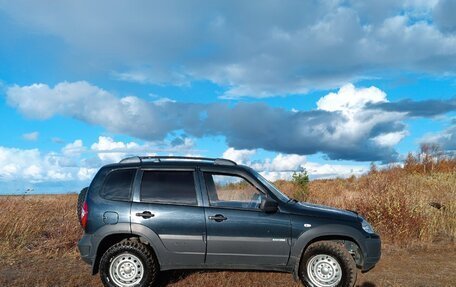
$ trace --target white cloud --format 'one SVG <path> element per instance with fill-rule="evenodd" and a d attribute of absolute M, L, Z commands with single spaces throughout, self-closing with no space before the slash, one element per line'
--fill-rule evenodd
<path fill-rule="evenodd" d="M 125 143 L 120 141 L 115 141 L 109 137 L 101 136 L 98 138 L 98 142 L 91 144 L 91 150 L 97 153 L 97 155 L 102 161 L 107 162 L 118 162 L 122 159 L 125 158 L 128 153 L 141 153 L 141 151 L 147 150 L 147 146 L 141 146 L 134 142 Z"/>
<path fill-rule="evenodd" d="M 53 160 L 54 158 L 52 154 L 42 155 L 38 149 L 28 149 L 8 148 L 0 146 L 0 181 L 21 180 L 26 180 L 31 182 L 56 181 L 70 180 L 72 177 L 70 171 L 67 172 L 59 166 L 58 162 Z"/>
<path fill-rule="evenodd" d="M 422 143 L 433 143 L 438 145 L 445 151 L 453 155 L 456 155 L 456 119 L 453 119 L 450 126 L 441 131 L 434 133 L 430 133 L 424 136 L 420 141 Z"/>
<path fill-rule="evenodd" d="M 72 143 L 70 143 L 66 145 L 62 148 L 62 153 L 65 155 L 72 156 L 79 155 L 87 150 L 85 148 L 81 139 L 77 139 Z"/>
<path fill-rule="evenodd" d="M 352 175 L 359 176 L 365 173 L 369 170 L 369 166 L 363 165 L 352 165 L 328 164 L 312 163 L 308 163 L 304 166 L 310 175 L 310 177 L 315 179 L 318 178 L 337 178 L 335 177 L 346 178 L 352 176 Z"/>
<path fill-rule="evenodd" d="M 306 156 L 304 156 L 293 154 L 284 154 L 278 153 L 272 160 L 268 158 L 261 162 L 255 162 L 252 167 L 259 171 L 266 172 L 293 172 L 302 170 L 307 160 Z"/>
<path fill-rule="evenodd" d="M 167 100 L 156 102 L 149 102 L 134 96 L 118 97 L 100 88 L 85 82 L 62 82 L 52 88 L 41 83 L 22 87 L 14 86 L 7 89 L 7 101 L 28 117 L 48 118 L 54 115 L 63 115 L 101 126 L 114 133 L 132 136 L 148 141 L 146 145 L 136 146 L 134 142 L 129 146 L 125 143 L 110 142 L 106 137 L 101 139 L 100 144 L 92 147 L 107 154 L 99 156 L 103 160 L 118 160 L 126 154 L 142 151 L 155 152 L 164 150 L 156 147 L 163 145 L 171 152 L 186 150 L 186 153 L 194 153 L 192 140 L 188 137 L 172 140 L 171 146 L 162 140 L 176 130 L 195 137 L 218 135 L 225 135 L 228 145 L 239 150 L 252 150 L 258 148 L 289 154 L 311 154 L 319 152 L 327 154 L 331 159 L 378 160 L 388 161 L 395 160 L 396 154 L 392 146 L 406 135 L 403 121 L 408 113 L 404 108 L 404 104 L 418 106 L 415 102 L 399 103 L 389 103 L 384 92 L 375 87 L 357 88 L 351 84 L 344 85 L 336 92 L 330 93 L 320 99 L 317 104 L 317 110 L 309 111 L 292 111 L 271 107 L 261 103 L 239 103 L 235 105 L 210 103 L 211 104 L 180 103 Z M 389 112 L 378 105 L 396 104 Z M 447 102 L 439 102 L 440 107 Z M 154 151 L 149 150 L 151 143 Z M 402 108 L 401 112 L 393 110 Z"/>
<path fill-rule="evenodd" d="M 333 88 L 344 83 L 371 76 L 384 75 L 397 68 L 415 73 L 437 74 L 454 73 L 456 42 L 456 34 L 452 33 L 456 27 L 452 13 L 453 1 L 449 0 L 368 1 L 307 1 L 289 2 L 267 1 L 260 5 L 251 1 L 235 1 L 229 4 L 223 2 L 205 1 L 201 2 L 187 1 L 177 4 L 173 1 L 162 2 L 138 1 L 134 4 L 108 1 L 78 1 L 78 5 L 64 5 L 49 3 L 44 6 L 34 2 L 17 0 L 4 2 L 0 9 L 16 23 L 28 28 L 39 35 L 51 35 L 63 41 L 72 55 L 66 63 L 81 68 L 80 62 L 93 63 L 84 67 L 89 72 L 121 69 L 112 73 L 116 79 L 144 83 L 181 85 L 197 80 L 208 80 L 228 88 L 225 96 L 230 98 L 243 96 L 262 97 L 292 93 L 305 93 L 310 90 Z"/>
<path fill-rule="evenodd" d="M 365 173 L 369 170 L 369 166 L 359 165 L 349 165 L 327 164 L 323 164 L 312 162 L 307 162 L 305 163 L 298 166 L 300 167 L 296 171 L 302 170 L 306 170 L 309 175 L 310 179 L 316 179 L 339 178 L 346 178 L 352 176 L 359 176 Z M 289 180 L 291 179 L 294 172 L 293 170 L 288 170 L 282 171 L 276 167 L 271 170 L 263 170 L 259 172 L 270 181 L 275 181 L 280 179 Z M 261 163 L 260 165 L 256 165 L 256 167 L 261 167 Z"/>
<path fill-rule="evenodd" d="M 80 167 L 77 173 L 77 178 L 82 181 L 87 181 L 91 179 L 97 171 L 99 169 L 94 168 Z"/>
<path fill-rule="evenodd" d="M 12 86 L 7 89 L 7 100 L 9 104 L 17 109 L 27 117 L 39 119 L 47 119 L 55 115 L 63 115 L 73 117 L 91 124 L 100 125 L 113 132 L 130 134 L 138 137 L 152 139 L 162 139 L 177 123 L 162 115 L 166 105 L 163 101 L 160 105 L 155 105 L 133 96 L 118 98 L 106 91 L 84 81 L 70 83 L 63 82 L 51 87 L 44 84 L 34 84 L 27 86 Z M 169 112 L 169 116 L 175 115 Z M 181 111 L 176 111 L 177 115 Z"/>
<path fill-rule="evenodd" d="M 272 158 L 266 158 L 262 160 L 258 160 L 252 161 L 252 157 L 256 154 L 257 150 L 237 150 L 230 147 L 223 153 L 223 157 L 234 160 L 239 163 L 247 164 L 260 173 L 270 181 L 275 181 L 281 179 L 290 180 L 294 172 L 307 171 L 311 179 L 343 177 L 341 178 L 349 177 L 353 175 L 357 176 L 361 175 L 369 170 L 369 166 L 363 165 L 350 165 L 324 164 L 313 162 L 309 162 L 305 156 L 303 156 L 292 154 L 277 154 Z"/>
<path fill-rule="evenodd" d="M 241 150 L 237 150 L 231 147 L 230 147 L 223 153 L 222 157 L 228 159 L 232 160 L 240 164 L 246 164 L 250 162 L 250 158 L 256 153 L 256 150 L 249 150 L 245 149 Z"/>
<path fill-rule="evenodd" d="M 352 114 L 356 113 L 365 108 L 367 104 L 372 104 L 379 103 L 388 102 L 385 92 L 373 86 L 366 88 L 357 88 L 352 84 L 347 84 L 342 86 L 337 93 L 330 93 L 325 96 L 321 98 L 317 101 L 317 107 L 319 110 L 323 110 L 332 112 L 336 111 L 340 111 L 346 114 Z"/>
<path fill-rule="evenodd" d="M 36 132 L 26 133 L 21 136 L 26 140 L 31 141 L 36 141 L 39 137 L 39 132 L 35 131 Z"/>
<path fill-rule="evenodd" d="M 376 87 L 372 86 L 368 88 L 357 88 L 352 84 L 346 84 L 340 88 L 337 93 L 331 93 L 319 99 L 317 103 L 317 109 L 334 112 L 341 112 L 345 116 L 347 120 L 339 124 L 337 128 L 337 132 L 332 135 L 345 138 L 349 133 L 355 136 L 363 136 L 372 130 L 374 126 L 399 121 L 406 118 L 406 112 L 399 112 L 367 109 L 366 107 L 370 105 L 385 103 L 389 103 L 386 93 Z M 407 130 L 400 130 L 398 131 L 384 132 L 372 138 L 372 140 L 377 146 L 392 147 L 399 143 L 402 139 L 408 135 Z"/>
<path fill-rule="evenodd" d="M 173 154 L 173 153 L 182 154 L 192 154 L 194 146 L 194 141 L 190 138 L 177 138 L 173 141 L 170 142 L 166 141 L 146 142 L 142 144 L 131 141 L 130 142 L 116 141 L 113 138 L 104 136 L 100 136 L 97 141 L 91 145 L 91 149 L 103 163 L 107 163 L 118 162 L 125 157 L 139 155 L 147 155 L 152 156 L 158 153 Z"/>
<path fill-rule="evenodd" d="M 77 139 L 61 148 L 58 152 L 41 153 L 39 149 L 29 149 L 11 148 L 0 146 L 0 182 L 4 183 L 16 181 L 22 183 L 21 187 L 34 184 L 60 182 L 64 187 L 66 182 L 76 182 L 76 187 L 88 183 L 102 165 L 117 162 L 123 158 L 132 155 L 155 155 L 154 148 L 162 153 L 167 153 L 174 152 L 180 154 L 189 154 L 192 150 L 194 143 L 191 138 L 179 138 L 178 144 L 173 144 L 169 142 L 159 142 L 155 143 L 147 142 L 142 144 L 132 141 L 128 142 L 116 141 L 112 137 L 100 136 L 97 142 L 91 144 L 89 148 L 85 147 L 82 139 Z"/>
<path fill-rule="evenodd" d="M 392 147 L 399 143 L 399 142 L 409 134 L 407 131 L 400 131 L 398 132 L 394 132 L 381 134 L 376 137 L 375 136 L 372 140 L 376 142 L 377 145 Z"/>
<path fill-rule="evenodd" d="M 177 101 L 164 97 L 162 98 L 160 98 L 154 101 L 153 103 L 160 106 L 161 105 L 163 105 L 167 103 L 174 103 Z"/>

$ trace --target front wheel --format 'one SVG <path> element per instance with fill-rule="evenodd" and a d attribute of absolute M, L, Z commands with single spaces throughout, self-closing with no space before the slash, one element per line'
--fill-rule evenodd
<path fill-rule="evenodd" d="M 299 271 L 299 276 L 304 286 L 311 287 L 353 287 L 356 282 L 357 272 L 356 265 L 351 255 L 344 247 L 344 246 L 335 242 L 327 241 L 315 242 L 307 248 L 302 258 Z"/>
<path fill-rule="evenodd" d="M 153 254 L 149 248 L 149 247 L 135 240 L 125 240 L 112 246 L 105 252 L 100 261 L 100 274 L 102 282 L 106 287 L 151 287 L 156 280 L 158 272 L 158 265 Z"/>

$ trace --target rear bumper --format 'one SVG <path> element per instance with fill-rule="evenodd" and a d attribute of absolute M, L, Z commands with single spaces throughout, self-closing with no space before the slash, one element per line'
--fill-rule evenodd
<path fill-rule="evenodd" d="M 361 270 L 363 273 L 368 271 L 375 267 L 376 263 L 377 264 L 381 257 L 381 242 L 380 237 L 376 235 L 366 239 L 365 244 L 365 254 L 362 267 Z"/>
<path fill-rule="evenodd" d="M 82 260 L 86 263 L 92 265 L 95 259 L 95 248 L 93 247 L 92 240 L 92 236 L 87 234 L 84 234 L 82 238 L 80 239 L 78 243 L 78 247 L 80 254 Z"/>

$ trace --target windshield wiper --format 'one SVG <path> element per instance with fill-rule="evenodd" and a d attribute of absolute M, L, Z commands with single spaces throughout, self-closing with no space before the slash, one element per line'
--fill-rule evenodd
<path fill-rule="evenodd" d="M 288 200 L 288 204 L 290 202 L 298 203 L 299 201 L 293 198 L 291 198 Z"/>

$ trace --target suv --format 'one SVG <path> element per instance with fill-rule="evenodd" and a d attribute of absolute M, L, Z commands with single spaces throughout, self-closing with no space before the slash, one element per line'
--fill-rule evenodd
<path fill-rule="evenodd" d="M 293 273 L 295 280 L 311 287 L 354 286 L 358 268 L 365 272 L 373 268 L 380 258 L 380 239 L 369 224 L 355 212 L 299 202 L 286 196 L 253 169 L 225 159 L 217 159 L 186 157 L 129 157 L 116 164 L 106 165 L 99 170 L 89 187 L 80 192 L 78 207 L 80 222 L 85 232 L 78 244 L 82 259 L 92 265 L 93 274 L 99 272 L 104 285 L 120 287 L 141 286 L 154 286 L 160 271 L 176 269 L 212 269 L 269 270 Z"/>

